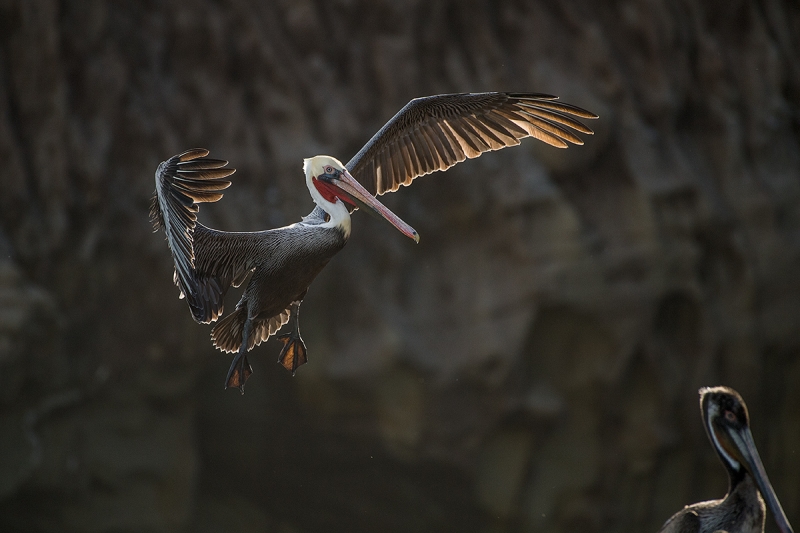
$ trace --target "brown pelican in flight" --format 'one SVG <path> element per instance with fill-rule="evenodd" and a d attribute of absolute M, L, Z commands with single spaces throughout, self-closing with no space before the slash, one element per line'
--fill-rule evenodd
<path fill-rule="evenodd" d="M 774 517 L 781 533 L 794 533 L 771 485 L 759 456 L 750 430 L 748 410 L 741 396 L 735 390 L 725 387 L 700 389 L 700 407 L 705 428 L 711 442 L 727 471 L 729 478 L 729 491 L 723 499 L 697 503 L 686 507 L 671 517 L 658 533 L 713 533 L 717 531 L 732 533 L 763 533 L 765 522 L 765 507 L 764 498 Z"/>
<path fill-rule="evenodd" d="M 215 346 L 224 352 L 235 353 L 225 384 L 242 390 L 252 371 L 245 354 L 291 321 L 289 332 L 278 337 L 284 344 L 278 361 L 292 373 L 306 361 L 306 349 L 299 333 L 298 310 L 312 280 L 347 241 L 351 230 L 350 212 L 357 207 L 386 219 L 405 235 L 418 241 L 417 232 L 380 203 L 374 196 L 394 191 L 419 177 L 491 151 L 519 144 L 521 138 L 531 136 L 560 149 L 583 141 L 569 129 L 592 135 L 592 130 L 573 118 L 596 119 L 597 115 L 544 94 L 491 92 L 485 93 L 439 95 L 412 100 L 379 130 L 346 166 L 330 156 L 316 156 L 304 161 L 306 183 L 316 208 L 299 222 L 285 227 L 256 232 L 226 232 L 209 228 L 197 222 L 198 203 L 218 201 L 230 182 L 225 179 L 236 171 L 226 167 L 227 161 L 207 158 L 207 149 L 192 149 L 162 162 L 155 173 L 156 189 L 150 216 L 156 228 L 164 228 L 175 265 L 174 280 L 197 322 L 208 323 L 217 320 L 223 313 L 223 299 L 230 286 L 238 287 L 253 273 L 234 311 L 215 324 L 211 337 Z"/>

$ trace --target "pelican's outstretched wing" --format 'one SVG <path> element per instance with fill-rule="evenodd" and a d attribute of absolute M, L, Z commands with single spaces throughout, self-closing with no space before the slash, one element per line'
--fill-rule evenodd
<path fill-rule="evenodd" d="M 217 310 L 209 313 L 202 301 L 202 288 L 198 284 L 195 267 L 196 252 L 195 247 L 196 231 L 208 229 L 197 223 L 198 204 L 204 202 L 217 202 L 223 195 L 221 191 L 231 186 L 231 182 L 225 179 L 236 171 L 232 168 L 224 168 L 228 161 L 206 158 L 208 150 L 200 148 L 195 148 L 172 157 L 159 165 L 155 174 L 156 189 L 151 206 L 150 216 L 156 230 L 163 228 L 174 260 L 175 268 L 175 282 L 188 301 L 194 317 L 201 322 L 207 322 L 211 317 L 216 318 Z"/>
<path fill-rule="evenodd" d="M 485 152 L 519 144 L 520 139 L 531 136 L 556 147 L 567 148 L 567 142 L 580 145 L 584 142 L 568 129 L 591 135 L 593 131 L 573 118 L 596 119 L 597 115 L 572 105 L 558 102 L 555 96 L 532 93 L 508 93 L 490 92 L 439 95 L 414 99 L 385 124 L 346 166 L 353 176 L 372 193 L 378 195 L 397 190 L 400 185 L 408 185 L 417 177 L 439 170 L 444 170 L 468 158 L 475 158 Z"/>

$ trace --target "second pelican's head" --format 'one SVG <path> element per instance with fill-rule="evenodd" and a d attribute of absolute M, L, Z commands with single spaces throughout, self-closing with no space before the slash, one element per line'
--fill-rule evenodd
<path fill-rule="evenodd" d="M 749 414 L 743 399 L 736 391 L 727 387 L 700 388 L 700 404 L 706 430 L 713 445 L 729 472 L 731 483 L 730 491 L 748 475 L 752 477 L 773 514 L 782 533 L 792 533 L 792 529 L 770 483 L 755 445 L 749 426 Z"/>
<path fill-rule="evenodd" d="M 372 195 L 355 179 L 341 162 L 330 156 L 321 155 L 303 160 L 307 186 L 315 203 L 331 216 L 331 221 L 335 224 L 349 222 L 349 210 L 345 204 L 363 209 L 370 214 L 384 218 L 402 233 L 418 242 L 419 238 L 417 232 L 388 209 Z M 349 224 L 347 224 L 347 233 L 349 233 Z"/>

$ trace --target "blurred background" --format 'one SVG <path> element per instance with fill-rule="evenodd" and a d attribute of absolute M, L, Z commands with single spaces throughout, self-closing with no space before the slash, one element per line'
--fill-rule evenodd
<path fill-rule="evenodd" d="M 158 2 L 28 1 L 0 1 L 0 530 L 7 532 L 578 532 L 656 532 L 668 517 L 688 503 L 723 496 L 728 480 L 701 427 L 697 388 L 725 383 L 741 392 L 749 405 L 755 441 L 790 521 L 800 526 L 800 8 L 792 0 L 462 1 L 315 0 Z M 223 230 L 258 230 L 295 222 L 313 208 L 302 175 L 302 158 L 325 152 L 346 161 L 398 110 L 413 97 L 438 93 L 488 90 L 547 92 L 601 115 L 586 145 L 559 151 L 532 140 L 425 178 L 383 200 L 422 235 L 418 246 L 385 223 L 356 212 L 351 241 L 313 283 L 303 306 L 303 331 L 310 358 L 294 378 L 275 362 L 281 344 L 273 339 L 255 349 L 246 396 L 222 388 L 230 357 L 211 348 L 210 326 L 195 324 L 172 282 L 172 261 L 162 232 L 154 235 L 147 215 L 157 163 L 189 147 L 203 146 L 238 169 L 222 202 L 202 207 L 200 221 Z"/>

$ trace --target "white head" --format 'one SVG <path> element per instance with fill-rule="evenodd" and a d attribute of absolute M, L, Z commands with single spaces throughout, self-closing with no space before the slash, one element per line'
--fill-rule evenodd
<path fill-rule="evenodd" d="M 332 215 L 331 210 L 334 209 L 333 205 L 342 203 L 342 199 L 333 193 L 335 188 L 322 177 L 329 176 L 334 177 L 338 172 L 342 172 L 345 168 L 343 164 L 334 157 L 324 155 L 320 155 L 310 158 L 305 158 L 303 167 L 306 179 L 306 183 L 310 193 L 316 204 L 325 210 L 328 214 Z"/>

